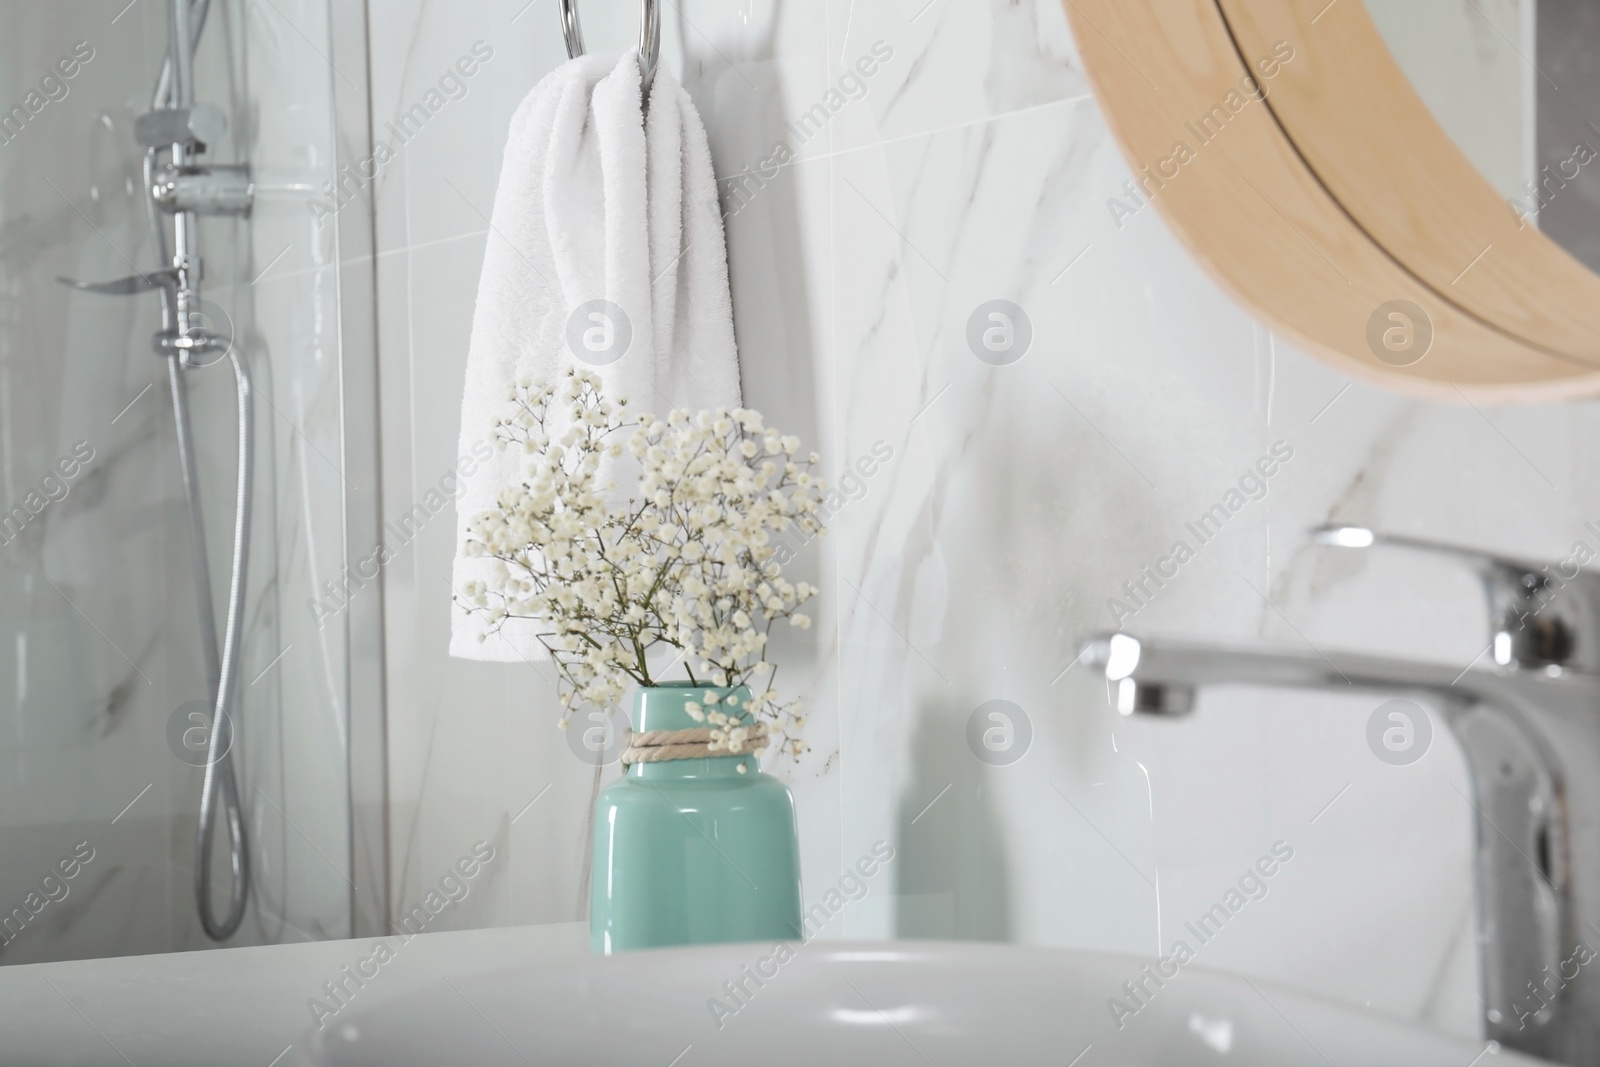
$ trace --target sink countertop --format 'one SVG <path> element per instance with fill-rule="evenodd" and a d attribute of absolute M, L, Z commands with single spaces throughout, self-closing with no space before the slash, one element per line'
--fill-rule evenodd
<path fill-rule="evenodd" d="M 364 966 L 378 971 L 348 1000 L 354 1007 L 456 976 L 588 955 L 587 923 L 556 924 L 420 934 L 408 940 L 393 937 L 212 950 L 0 967 L 0 1065 L 122 1067 L 271 1067 L 315 1021 L 311 998 L 337 1006 L 322 987 L 373 954 L 380 941 L 389 946 L 393 959 Z M 331 1028 L 347 1016 L 342 1012 L 323 1021 Z"/>

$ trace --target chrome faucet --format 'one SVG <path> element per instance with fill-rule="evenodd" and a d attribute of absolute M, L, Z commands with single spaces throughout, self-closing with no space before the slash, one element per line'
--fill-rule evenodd
<path fill-rule="evenodd" d="M 1327 526 L 1311 531 L 1316 543 L 1351 548 L 1394 546 L 1442 555 L 1467 563 L 1479 575 L 1489 606 L 1491 666 L 1469 669 L 1358 654 L 1235 649 L 1140 638 L 1122 632 L 1094 635 L 1081 642 L 1082 658 L 1115 685 L 1114 702 L 1120 713 L 1178 716 L 1192 712 L 1198 688 L 1236 684 L 1349 692 L 1350 687 L 1411 698 L 1431 707 L 1453 732 L 1464 752 L 1471 776 L 1484 1035 L 1517 1051 L 1572 1065 L 1600 1065 L 1600 965 L 1585 966 L 1600 953 L 1600 917 L 1600 577 L 1577 568 L 1563 569 L 1351 526 Z"/>

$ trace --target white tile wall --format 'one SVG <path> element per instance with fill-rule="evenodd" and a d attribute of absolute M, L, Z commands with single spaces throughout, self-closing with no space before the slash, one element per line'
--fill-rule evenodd
<path fill-rule="evenodd" d="M 1442 733 L 1424 761 L 1403 769 L 1379 763 L 1364 747 L 1370 699 L 1216 690 L 1183 722 L 1119 720 L 1099 682 L 1074 661 L 1078 636 L 1116 625 L 1106 602 L 1278 440 L 1295 450 L 1270 487 L 1126 625 L 1134 632 L 1423 656 L 1466 666 L 1484 642 L 1483 609 L 1470 577 L 1424 559 L 1332 554 L 1306 546 L 1306 527 L 1333 518 L 1538 557 L 1563 554 L 1597 504 L 1600 473 L 1581 442 L 1597 428 L 1594 404 L 1533 411 L 1433 406 L 1355 385 L 1272 337 L 1220 292 L 1149 210 L 1116 229 L 1105 204 L 1128 176 L 1084 79 L 1055 0 L 683 1 L 666 5 L 664 63 L 688 85 L 707 123 L 719 175 L 731 179 L 758 162 L 831 87 L 849 96 L 776 179 L 730 203 L 728 241 L 747 402 L 813 443 L 839 473 L 881 444 L 893 452 L 802 560 L 826 588 L 817 628 L 783 653 L 816 704 L 810 756 L 775 766 L 799 801 L 805 880 L 818 891 L 879 837 L 897 846 L 893 873 L 826 935 L 967 937 L 1156 953 L 1279 838 L 1296 850 L 1265 900 L 1198 954 L 1204 964 L 1268 977 L 1462 1033 L 1476 1032 L 1469 810 L 1460 750 Z M 478 39 L 495 57 L 384 173 L 377 198 L 386 511 L 396 515 L 452 465 L 471 306 L 505 128 L 519 99 L 563 57 L 553 4 L 376 0 L 371 18 L 376 127 L 410 104 Z M 560 741 L 548 669 L 450 661 L 445 654 L 452 532 L 440 518 L 386 571 L 395 905 L 404 906 L 477 836 L 509 850 L 505 877 L 458 915 L 462 925 L 566 921 L 581 916 L 586 815 L 596 783 Z M 968 716 L 991 698 L 1017 702 L 1031 721 L 1032 749 L 1012 767 L 985 767 L 965 745 Z M 980 363 L 964 341 L 971 312 L 997 297 L 1020 304 L 1033 324 L 1032 349 L 1010 367 Z M 631 4 L 582 6 L 591 48 L 619 50 L 635 33 Z M 880 40 L 893 53 L 860 92 L 840 78 Z"/>

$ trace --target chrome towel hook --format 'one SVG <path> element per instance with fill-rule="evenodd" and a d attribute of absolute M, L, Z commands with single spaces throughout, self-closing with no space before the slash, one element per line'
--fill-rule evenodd
<path fill-rule="evenodd" d="M 641 0 L 641 22 L 639 52 L 643 91 L 648 95 L 659 58 L 660 46 L 660 28 L 658 0 Z M 576 7 L 576 0 L 560 0 L 559 6 L 563 33 L 569 58 L 577 58 L 585 53 L 580 23 Z"/>

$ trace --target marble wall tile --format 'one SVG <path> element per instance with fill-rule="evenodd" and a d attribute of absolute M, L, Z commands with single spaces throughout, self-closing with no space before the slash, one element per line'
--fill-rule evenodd
<path fill-rule="evenodd" d="M 446 655 L 455 518 L 449 509 L 426 524 L 385 569 L 391 808 L 392 910 L 403 914 L 479 838 L 498 849 L 492 878 L 447 919 L 454 926 L 565 921 L 584 913 L 581 889 L 587 811 L 595 786 L 593 770 L 577 762 L 562 740 L 549 668 L 531 664 L 493 665 L 453 661 Z M 479 40 L 495 51 L 468 83 L 469 90 L 408 141 L 376 185 L 385 515 L 397 517 L 437 484 L 457 461 L 461 389 L 476 286 L 505 136 L 513 111 L 539 76 L 565 58 L 547 10 L 510 2 L 475 5 L 469 14 L 441 3 L 396 4 L 372 22 L 372 69 L 377 136 Z M 597 16 L 584 23 L 591 40 L 602 40 L 606 24 Z"/>
<path fill-rule="evenodd" d="M 1339 519 L 1538 557 L 1563 554 L 1595 513 L 1594 403 L 1523 412 L 1421 403 L 1354 383 L 1274 337 L 1221 292 L 1149 209 L 1116 225 L 1105 204 L 1129 175 L 1092 99 L 1058 4 L 953 0 L 809 5 L 701 0 L 669 6 L 663 55 L 702 110 L 723 188 L 745 400 L 816 445 L 831 476 L 860 475 L 824 538 L 799 548 L 799 565 L 826 590 L 813 632 L 781 651 L 816 710 L 807 757 L 774 765 L 798 798 L 808 898 L 880 838 L 898 850 L 885 879 L 822 935 L 982 938 L 1155 954 L 1279 840 L 1296 852 L 1249 915 L 1201 950 L 1205 964 L 1273 979 L 1461 1033 L 1477 1032 L 1469 810 L 1462 753 L 1446 735 L 1412 768 L 1378 764 L 1362 740 L 1370 699 L 1217 689 L 1183 722 L 1120 720 L 1102 683 L 1074 661 L 1080 636 L 1108 629 L 1285 647 L 1378 651 L 1467 665 L 1485 641 L 1481 597 L 1469 576 L 1435 560 L 1310 548 L 1306 528 Z M 429 526 L 386 572 L 396 908 L 403 908 L 476 837 L 507 845 L 504 871 L 453 920 L 462 924 L 566 921 L 583 915 L 584 818 L 597 782 L 559 743 L 547 668 L 453 662 L 444 653 L 451 531 Z M 460 13 L 439 3 L 394 1 L 372 23 L 375 115 L 394 115 L 475 38 L 497 49 L 476 82 L 384 175 L 377 193 L 386 507 L 409 501 L 450 465 L 476 275 L 507 119 L 529 87 L 563 58 L 551 8 L 499 0 Z M 1147 602 L 1129 605 L 1124 589 L 1279 441 L 1294 451 L 1268 486 Z M 997 699 L 1022 708 L 1033 736 L 1025 758 L 1006 767 L 983 764 L 966 741 L 974 710 Z M 967 339 L 973 313 L 993 299 L 1018 304 L 1033 331 L 1027 354 L 1007 366 L 982 361 Z M 585 31 L 596 48 L 621 48 L 634 33 L 633 9 L 585 6 Z M 880 40 L 891 50 L 859 92 L 839 79 Z M 829 114 L 798 134 L 793 124 L 821 101 Z M 793 160 L 760 171 L 780 142 Z"/>

